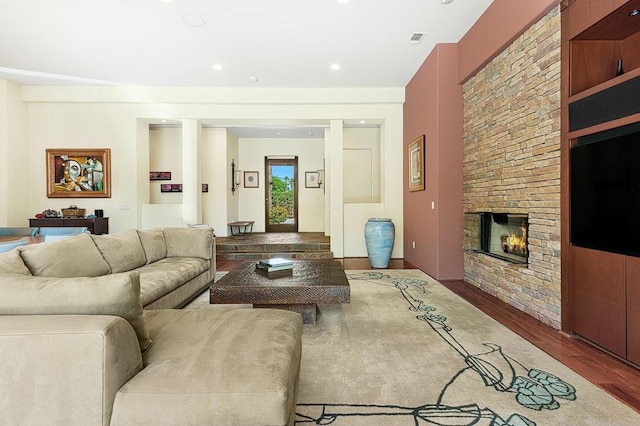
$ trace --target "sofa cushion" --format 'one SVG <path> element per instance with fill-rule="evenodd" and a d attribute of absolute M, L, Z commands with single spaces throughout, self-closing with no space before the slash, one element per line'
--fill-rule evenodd
<path fill-rule="evenodd" d="M 143 306 L 147 305 L 177 288 L 183 285 L 209 269 L 210 265 L 210 261 L 198 258 L 166 258 L 145 266 L 139 269 L 141 285 L 141 301 Z"/>
<path fill-rule="evenodd" d="M 302 323 L 300 315 L 291 311 L 271 309 L 186 309 L 145 311 L 144 316 L 155 344 L 143 357 L 145 368 L 123 386 L 116 395 L 111 426 L 138 424 L 171 425 L 282 425 L 293 424 L 297 386 L 300 367 Z"/>
<path fill-rule="evenodd" d="M 0 315 L 37 315 L 86 314 L 119 316 L 127 320 L 136 332 L 141 350 L 147 350 L 152 344 L 142 315 L 143 311 L 140 301 L 140 279 L 137 270 L 125 273 L 114 274 L 98 277 L 59 278 L 40 276 L 28 276 L 20 274 L 0 274 Z"/>
<path fill-rule="evenodd" d="M 20 250 L 13 250 L 4 253 L 0 253 L 0 273 L 17 273 L 25 275 L 31 275 L 30 271 L 24 263 L 20 255 Z"/>
<path fill-rule="evenodd" d="M 32 275 L 63 278 L 72 277 L 94 277 L 109 274 L 111 270 L 89 234 L 84 233 L 62 240 L 22 246 L 18 248 L 22 258 Z"/>
<path fill-rule="evenodd" d="M 167 256 L 167 249 L 163 231 L 160 229 L 155 229 L 153 230 L 139 230 L 137 231 L 146 256 L 147 264 L 155 262 L 164 258 Z"/>
<path fill-rule="evenodd" d="M 113 234 L 92 235 L 95 244 L 110 267 L 112 273 L 124 272 L 129 271 L 146 264 L 145 252 L 135 229 L 132 229 Z"/>
<path fill-rule="evenodd" d="M 205 259 L 212 259 L 213 249 L 213 228 L 172 228 L 163 228 L 167 249 L 167 257 L 197 257 Z"/>

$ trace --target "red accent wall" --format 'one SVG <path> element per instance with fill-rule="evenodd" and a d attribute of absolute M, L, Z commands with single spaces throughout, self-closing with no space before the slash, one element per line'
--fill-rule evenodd
<path fill-rule="evenodd" d="M 491 5 L 474 25 L 458 43 L 460 51 L 459 70 L 460 82 L 464 83 L 468 78 L 474 75 L 498 54 L 508 46 L 529 27 L 543 17 L 554 7 L 559 4 L 562 0 L 538 0 L 532 1 L 494 0 Z"/>
<path fill-rule="evenodd" d="M 511 0 L 495 0 L 458 44 L 438 44 L 406 87 L 404 110 L 404 177 L 408 176 L 407 145 L 421 135 L 425 134 L 425 191 L 409 192 L 406 177 L 404 185 L 404 258 L 417 267 L 437 279 L 463 279 L 464 273 L 462 246 L 463 223 L 462 202 L 463 149 L 462 144 L 463 112 L 462 83 L 472 76 L 528 28 L 555 7 L 562 0 L 515 1 Z M 431 208 L 433 201 L 436 208 Z"/>
<path fill-rule="evenodd" d="M 425 135 L 425 191 L 408 192 L 408 183 L 405 182 L 405 197 L 404 213 L 405 235 L 404 257 L 408 261 L 437 279 L 462 279 L 464 274 L 462 251 L 462 132 L 463 118 L 462 87 L 458 83 L 457 73 L 458 65 L 458 49 L 456 44 L 439 44 L 432 52 L 406 88 L 406 97 L 404 107 L 404 175 L 408 177 L 407 145 L 421 135 Z"/>

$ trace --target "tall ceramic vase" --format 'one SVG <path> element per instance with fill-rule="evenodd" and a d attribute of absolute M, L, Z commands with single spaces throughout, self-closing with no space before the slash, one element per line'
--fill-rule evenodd
<path fill-rule="evenodd" d="M 395 227 L 390 218 L 370 218 L 365 225 L 365 240 L 369 259 L 373 268 L 387 268 L 390 260 L 393 248 L 395 236 Z"/>

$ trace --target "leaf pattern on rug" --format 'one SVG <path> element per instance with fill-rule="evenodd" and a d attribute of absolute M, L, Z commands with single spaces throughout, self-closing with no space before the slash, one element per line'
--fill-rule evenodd
<path fill-rule="evenodd" d="M 496 392 L 513 394 L 516 401 L 524 408 L 538 411 L 543 410 L 556 410 L 562 408 L 558 400 L 573 401 L 577 399 L 575 387 L 553 374 L 534 368 L 528 368 L 504 353 L 501 347 L 494 343 L 482 343 L 486 350 L 480 353 L 470 353 L 462 342 L 456 338 L 454 329 L 447 324 L 447 317 L 441 313 L 437 313 L 438 308 L 426 303 L 411 292 L 428 296 L 429 281 L 415 278 L 399 277 L 394 278 L 389 274 L 378 271 L 367 271 L 348 275 L 349 280 L 361 280 L 375 283 L 385 280 L 391 285 L 395 286 L 409 305 L 409 311 L 417 313 L 416 319 L 425 322 L 448 344 L 463 358 L 467 366 L 456 373 L 442 389 L 436 404 L 429 404 L 418 407 L 405 407 L 394 405 L 330 404 L 297 404 L 296 424 L 337 424 L 341 418 L 384 416 L 407 416 L 413 418 L 413 424 L 464 426 L 470 425 L 509 426 L 536 426 L 535 422 L 520 413 L 513 413 L 505 420 L 495 411 L 489 407 L 482 408 L 474 403 L 462 405 L 450 405 L 446 403 L 447 392 L 463 375 L 468 377 L 468 372 L 475 374 L 487 388 L 493 388 Z"/>

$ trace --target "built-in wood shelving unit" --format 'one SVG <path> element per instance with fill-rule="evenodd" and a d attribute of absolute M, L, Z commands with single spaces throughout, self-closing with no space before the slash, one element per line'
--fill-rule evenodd
<path fill-rule="evenodd" d="M 640 122 L 640 113 L 632 107 L 628 111 L 605 121 L 597 119 L 599 110 L 607 111 L 608 105 L 598 103 L 612 91 L 617 91 L 613 98 L 625 100 L 624 88 L 640 81 L 640 0 L 563 0 L 562 5 L 562 105 L 561 128 L 562 146 L 561 150 L 562 260 L 562 330 L 577 335 L 629 362 L 640 366 L 640 258 L 619 254 L 572 246 L 570 240 L 570 152 L 577 138 Z M 583 107 L 587 104 L 586 125 L 574 126 L 576 130 L 570 131 L 570 125 L 576 117 L 569 114 L 581 103 Z M 616 76 L 618 59 L 622 60 L 624 75 Z"/>

